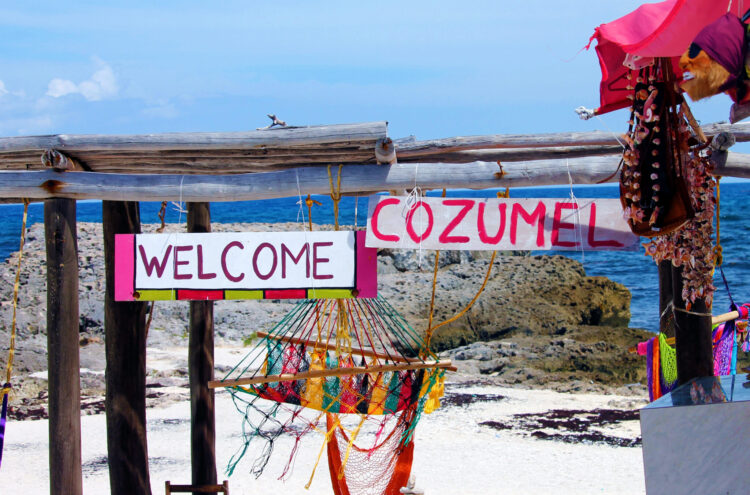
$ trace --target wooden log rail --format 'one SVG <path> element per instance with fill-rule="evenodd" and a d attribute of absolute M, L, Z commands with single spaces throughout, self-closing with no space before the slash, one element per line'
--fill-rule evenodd
<path fill-rule="evenodd" d="M 455 137 L 423 141 L 396 141 L 397 147 L 397 156 L 399 161 L 416 158 L 427 161 L 431 155 L 474 150 L 504 149 L 524 148 L 529 149 L 559 147 L 582 147 L 590 149 L 594 147 L 613 147 L 617 149 L 622 149 L 620 136 L 611 132 L 595 131 L 591 132 L 571 132 L 540 134 L 516 134 Z M 750 122 L 739 124 L 709 124 L 701 127 L 704 133 L 708 138 L 722 132 L 729 132 L 734 134 L 737 142 L 750 141 Z"/>
<path fill-rule="evenodd" d="M 229 176 L 121 174 L 103 174 L 91 172 L 69 172 L 61 173 L 52 171 L 0 172 L 0 198 L 26 198 L 38 200 L 56 197 L 76 199 L 97 199 L 123 201 L 161 201 L 212 202 L 254 200 L 287 197 L 295 197 L 299 194 L 330 194 L 327 167 L 312 166 L 273 172 Z M 592 184 L 618 181 L 616 172 L 620 159 L 618 155 L 558 160 L 538 160 L 500 165 L 493 162 L 478 162 L 448 165 L 440 163 L 401 163 L 390 165 L 345 165 L 342 171 L 341 192 L 350 194 L 389 190 L 410 190 L 416 185 L 424 189 L 459 188 L 479 189 L 509 187 L 567 185 L 571 179 L 574 184 Z M 750 154 L 729 153 L 726 163 L 717 166 L 714 173 L 726 177 L 750 178 Z"/>
<path fill-rule="evenodd" d="M 214 133 L 177 133 L 138 135 L 55 135 L 0 138 L 0 170 L 40 170 L 49 166 L 48 160 L 40 159 L 43 154 L 60 152 L 84 170 L 107 173 L 129 173 L 160 174 L 167 173 L 220 175 L 270 171 L 311 164 L 344 163 L 392 163 L 393 159 L 377 160 L 378 144 L 387 140 L 387 122 L 277 128 L 246 132 Z M 480 161 L 521 161 L 545 159 L 584 157 L 619 153 L 622 149 L 619 135 L 609 132 L 596 131 L 538 134 L 514 134 L 458 137 L 421 141 L 408 138 L 394 141 L 398 162 L 465 163 Z M 710 124 L 701 128 L 709 138 L 721 132 L 732 132 L 738 142 L 750 141 L 750 123 L 733 124 Z"/>
<path fill-rule="evenodd" d="M 328 369 L 292 374 L 283 374 L 277 375 L 259 376 L 229 380 L 210 381 L 208 384 L 209 388 L 231 387 L 235 386 L 294 381 L 314 378 L 318 378 L 353 375 L 367 373 L 376 373 L 434 368 L 449 369 L 453 367 L 451 360 L 430 360 L 422 362 L 403 364 L 368 366 L 360 366 Z"/>
<path fill-rule="evenodd" d="M 133 135 L 54 135 L 0 138 L 0 169 L 13 170 L 28 170 L 43 169 L 50 165 L 40 158 L 49 150 L 56 150 L 75 160 L 85 170 L 103 172 L 136 173 L 227 174 L 265 171 L 284 166 L 317 163 L 375 163 L 375 148 L 377 141 L 387 137 L 387 122 L 300 127 L 284 127 L 246 132 L 210 133 L 176 133 Z"/>

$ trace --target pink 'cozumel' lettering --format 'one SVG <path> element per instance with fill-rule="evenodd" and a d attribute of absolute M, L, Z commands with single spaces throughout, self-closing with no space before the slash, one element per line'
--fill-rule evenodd
<path fill-rule="evenodd" d="M 479 237 L 482 242 L 488 244 L 498 244 L 500 241 L 504 233 L 506 222 L 506 217 L 507 203 L 502 203 L 498 204 L 498 208 L 500 216 L 498 231 L 494 236 L 488 236 L 484 218 L 484 213 L 486 205 L 484 202 L 480 202 L 478 206 L 478 211 L 477 224 Z"/>
<path fill-rule="evenodd" d="M 232 275 L 228 270 L 227 261 L 227 255 L 229 250 L 234 247 L 241 249 L 245 249 L 240 241 L 231 241 L 223 250 L 221 256 L 221 264 L 222 270 L 224 274 L 227 279 L 233 282 L 237 282 L 241 281 L 245 277 L 244 272 L 237 276 Z"/>
<path fill-rule="evenodd" d="M 385 234 L 380 232 L 378 223 L 381 210 L 386 206 L 391 205 L 396 205 L 400 203 L 399 198 L 389 198 L 380 201 L 374 208 L 370 223 L 373 234 L 376 238 L 383 241 L 396 242 L 400 240 L 399 236 L 394 234 Z"/>
<path fill-rule="evenodd" d="M 433 215 L 430 205 L 420 200 L 413 205 L 409 210 L 405 219 L 407 232 L 413 242 L 418 243 L 429 237 L 433 227 L 434 221 Z M 415 230 L 413 224 L 413 220 L 415 213 L 421 206 L 425 210 L 427 217 L 427 227 L 421 235 L 418 235 Z"/>
<path fill-rule="evenodd" d="M 139 245 L 139 250 L 146 273 L 148 277 L 152 277 L 152 273 L 155 269 L 157 278 L 161 278 L 165 269 L 167 261 L 170 255 L 172 249 L 172 245 L 168 245 L 160 264 L 157 257 L 153 257 L 149 260 L 143 246 Z"/>
<path fill-rule="evenodd" d="M 254 253 L 252 263 L 255 274 L 259 279 L 264 280 L 268 280 L 273 274 L 275 270 L 278 263 L 278 258 L 276 250 L 273 245 L 267 242 L 263 242 L 256 249 Z M 270 249 L 273 259 L 270 269 L 267 274 L 261 274 L 258 267 L 258 259 L 262 250 L 266 248 Z"/>
<path fill-rule="evenodd" d="M 194 278 L 192 274 L 182 274 L 178 273 L 179 267 L 182 265 L 188 265 L 190 261 L 180 261 L 179 256 L 180 252 L 185 252 L 192 251 L 193 247 L 192 245 L 186 245 L 184 246 L 175 246 L 174 251 L 174 279 L 179 280 L 186 280 Z"/>
<path fill-rule="evenodd" d="M 217 277 L 217 273 L 204 273 L 203 268 L 203 254 L 202 245 L 199 244 L 197 247 L 198 274 L 198 279 L 212 279 Z"/>
<path fill-rule="evenodd" d="M 587 237 L 588 243 L 591 248 L 606 247 L 615 247 L 619 248 L 624 246 L 621 242 L 614 240 L 595 240 L 596 220 L 596 203 L 592 202 L 591 207 Z"/>
<path fill-rule="evenodd" d="M 536 244 L 539 248 L 544 246 L 544 219 L 546 211 L 544 203 L 540 201 L 534 211 L 530 214 L 524 209 L 522 205 L 518 203 L 514 203 L 512 208 L 510 234 L 511 244 L 516 245 L 518 218 L 520 215 L 529 226 L 537 222 L 537 235 Z"/>
<path fill-rule="evenodd" d="M 305 255 L 306 267 L 306 278 L 310 278 L 310 266 L 309 243 L 305 243 L 301 250 L 298 253 L 296 257 L 289 248 L 282 242 L 281 249 L 282 278 L 286 278 L 286 265 L 287 255 L 295 265 L 299 263 L 303 255 Z"/>
<path fill-rule="evenodd" d="M 561 229 L 571 230 L 575 229 L 575 224 L 561 221 L 562 217 L 562 209 L 570 209 L 577 210 L 579 206 L 575 203 L 563 202 L 556 202 L 554 211 L 551 238 L 551 245 L 558 247 L 574 247 L 579 245 L 579 242 L 575 241 L 560 241 L 559 238 Z"/>
<path fill-rule="evenodd" d="M 460 206 L 461 210 L 456 215 L 448 224 L 440 235 L 438 239 L 440 243 L 468 243 L 470 239 L 468 236 L 451 236 L 450 233 L 458 226 L 475 204 L 475 201 L 470 199 L 445 199 L 442 203 L 446 206 Z"/>
<path fill-rule="evenodd" d="M 330 279 L 334 278 L 332 274 L 322 274 L 318 273 L 318 263 L 327 263 L 331 260 L 328 258 L 323 258 L 318 256 L 318 249 L 323 247 L 332 246 L 334 242 L 314 242 L 312 252 L 313 250 L 313 279 L 319 280 L 322 279 Z"/>

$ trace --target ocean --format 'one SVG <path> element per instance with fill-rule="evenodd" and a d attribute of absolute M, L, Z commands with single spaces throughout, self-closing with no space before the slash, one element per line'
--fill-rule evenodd
<path fill-rule="evenodd" d="M 658 331 L 658 282 L 656 265 L 642 248 L 637 251 L 607 251 L 578 253 L 564 252 L 555 253 L 571 257 L 582 262 L 587 274 L 593 276 L 605 276 L 626 286 L 632 294 L 630 326 Z M 724 256 L 723 268 L 733 299 L 739 304 L 750 301 L 750 243 L 746 242 L 750 232 L 742 212 L 746 206 L 744 202 L 750 195 L 750 181 L 721 183 L 721 240 Z M 300 209 L 297 197 L 249 202 L 211 203 L 212 221 L 218 223 L 249 222 L 294 222 L 306 219 L 307 209 Z M 17 204 L 0 205 L 0 259 L 4 259 L 18 249 L 23 207 Z M 340 206 L 339 224 L 344 225 L 366 225 L 367 197 L 343 197 Z M 511 190 L 511 198 L 563 198 L 571 196 L 571 189 L 567 186 L 516 188 Z M 594 186 L 573 186 L 572 193 L 578 198 L 618 198 L 617 184 Z M 77 209 L 78 222 L 101 222 L 101 201 L 79 201 Z M 322 205 L 313 208 L 314 223 L 333 223 L 333 211 L 331 199 L 326 196 L 316 196 Z M 713 314 L 719 314 L 729 310 L 729 297 L 717 269 L 715 279 L 716 291 Z M 146 223 L 159 223 L 158 215 L 161 203 L 145 202 L 141 204 L 141 222 Z M 495 197 L 495 191 L 452 190 L 447 196 L 462 197 Z M 186 222 L 186 214 L 170 203 L 165 220 L 171 223 Z M 29 206 L 29 224 L 43 221 L 43 204 L 35 203 Z M 551 251 L 540 251 L 531 254 L 547 254 Z M 428 195 L 440 195 L 435 190 Z"/>

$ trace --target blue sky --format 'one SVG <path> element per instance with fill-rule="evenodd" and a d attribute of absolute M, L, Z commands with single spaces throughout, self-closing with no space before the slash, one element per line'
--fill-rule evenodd
<path fill-rule="evenodd" d="M 391 137 L 415 135 L 420 139 L 477 134 L 602 130 L 625 131 L 627 116 L 622 112 L 587 122 L 580 121 L 572 110 L 578 106 L 597 107 L 600 72 L 594 51 L 580 51 L 597 25 L 622 16 L 642 3 L 632 1 L 500 2 L 496 1 L 306 2 L 292 0 L 283 2 L 229 1 L 203 2 L 3 2 L 0 11 L 0 136 L 58 133 L 90 133 L 111 134 L 196 131 L 241 131 L 267 125 L 266 113 L 274 113 L 294 126 L 388 120 Z M 704 123 L 726 120 L 730 103 L 724 95 L 693 106 L 695 115 Z"/>

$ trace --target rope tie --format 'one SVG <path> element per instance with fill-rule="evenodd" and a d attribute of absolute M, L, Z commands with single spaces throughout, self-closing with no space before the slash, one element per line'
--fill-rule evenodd
<path fill-rule="evenodd" d="M 677 311 L 696 316 L 704 316 L 713 317 L 712 313 L 696 312 L 674 306 L 673 301 L 670 301 L 667 305 L 664 310 L 660 316 L 660 320 L 664 318 L 666 314 L 671 310 L 673 315 L 675 311 Z"/>
<path fill-rule="evenodd" d="M 307 207 L 308 211 L 308 215 L 309 229 L 312 233 L 312 209 L 313 205 L 318 205 L 319 207 L 322 203 L 316 200 L 312 199 L 310 194 L 308 194 L 306 200 L 305 198 L 305 203 Z M 329 172 L 330 174 L 330 170 L 329 168 Z"/>
<path fill-rule="evenodd" d="M 11 329 L 8 359 L 6 365 L 6 380 L 2 387 L 2 409 L 0 412 L 0 464 L 2 461 L 2 455 L 4 442 L 5 428 L 7 417 L 8 401 L 12 386 L 11 382 L 13 363 L 15 351 L 15 342 L 17 323 L 17 315 L 18 297 L 20 282 L 20 278 L 25 240 L 25 234 L 27 225 L 29 200 L 24 198 L 23 202 L 24 206 L 17 269 L 14 283 L 13 296 L 13 308 Z"/>
<path fill-rule="evenodd" d="M 464 315 L 474 304 L 478 299 L 488 283 L 497 253 L 497 251 L 493 251 L 484 280 L 482 284 L 473 298 L 459 313 L 435 326 L 432 328 L 432 321 L 434 305 L 434 297 L 436 284 L 438 260 L 436 255 L 435 267 L 433 276 L 432 289 L 432 296 L 430 308 L 428 327 L 425 333 L 425 339 L 424 350 L 429 353 L 429 347 L 432 335 L 439 328 L 455 321 Z M 498 197 L 504 197 L 503 194 L 509 194 L 509 188 L 504 192 L 498 192 Z"/>
<path fill-rule="evenodd" d="M 20 279 L 23 256 L 23 252 L 25 241 L 25 234 L 28 216 L 28 207 L 30 203 L 28 199 L 24 199 L 24 209 L 22 221 L 22 228 L 18 258 L 17 269 L 14 283 L 13 296 L 13 309 L 9 351 L 9 355 L 6 367 L 6 382 L 3 388 L 3 394 L 7 394 L 11 387 L 11 382 L 13 362 L 15 351 L 15 342 L 17 323 L 17 316 L 18 296 L 20 284 Z"/>
<path fill-rule="evenodd" d="M 338 168 L 337 181 L 336 188 L 334 189 L 333 179 L 331 171 L 331 165 L 328 165 L 327 170 L 330 189 L 330 195 L 333 202 L 334 220 L 334 227 L 337 232 L 339 229 L 339 203 L 341 199 L 341 178 L 343 165 L 341 163 Z"/>
<path fill-rule="evenodd" d="M 720 267 L 723 262 L 723 248 L 720 242 L 720 181 L 721 177 L 717 175 L 716 180 L 716 245 L 713 250 L 715 258 L 715 265 Z"/>
<path fill-rule="evenodd" d="M 435 254 L 434 267 L 432 285 L 431 297 L 429 311 L 429 315 L 425 346 L 425 351 L 429 352 L 429 346 L 432 333 L 432 328 L 434 312 L 434 307 L 436 288 L 436 283 L 439 266 L 439 259 L 440 251 L 436 249 Z M 442 191 L 442 197 L 446 197 L 446 190 L 445 187 Z"/>

